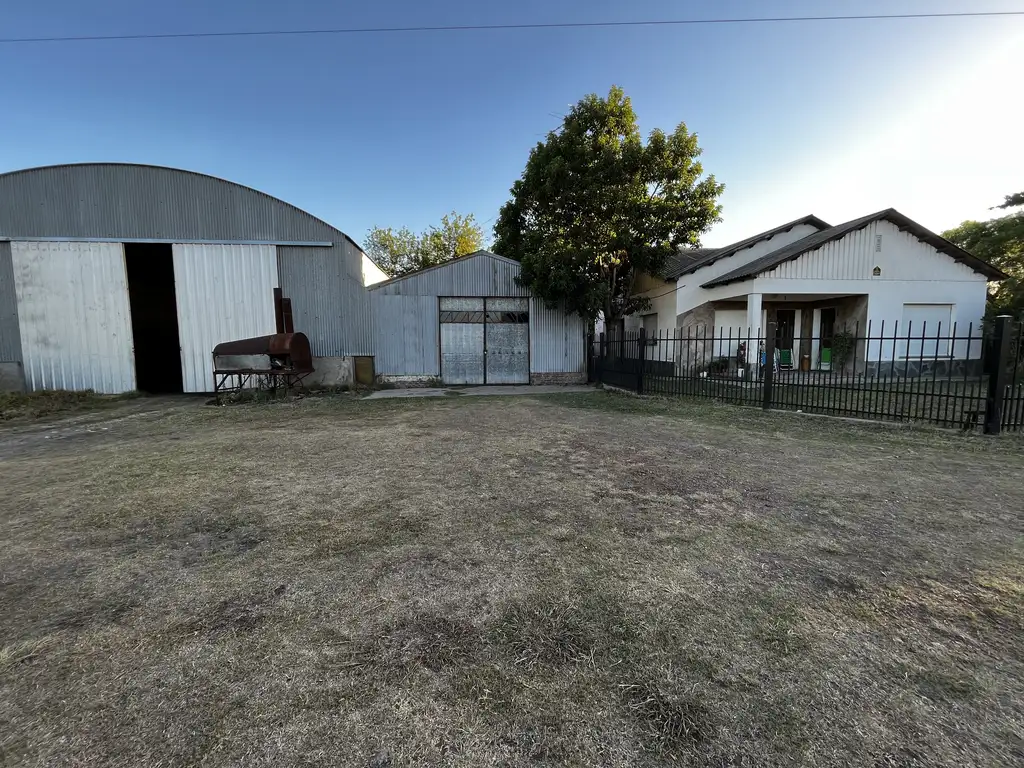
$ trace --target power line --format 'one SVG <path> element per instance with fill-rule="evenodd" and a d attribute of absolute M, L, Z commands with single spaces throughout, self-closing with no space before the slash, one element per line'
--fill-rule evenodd
<path fill-rule="evenodd" d="M 1024 17 L 1024 11 L 1008 11 L 890 14 L 728 18 L 624 21 L 498 24 L 338 28 L 207 32 L 155 33 L 33 37 L 27 38 L 0 38 L 0 44 L 107 41 L 151 40 L 201 38 L 335 35 L 485 31 L 500 30 L 525 30 L 587 28 L 755 24 L 808 22 L 965 18 L 998 17 Z"/>

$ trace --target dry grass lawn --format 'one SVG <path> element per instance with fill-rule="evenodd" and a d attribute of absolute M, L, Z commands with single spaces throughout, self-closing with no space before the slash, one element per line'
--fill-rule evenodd
<path fill-rule="evenodd" d="M 597 392 L 578 396 L 370 401 L 343 398 L 222 408 L 187 405 L 120 416 L 116 409 L 55 429 L 0 427 L 0 764 L 12 765 L 662 766 L 994 766 L 1024 765 L 1024 441 L 871 426 L 700 403 L 648 402 Z"/>

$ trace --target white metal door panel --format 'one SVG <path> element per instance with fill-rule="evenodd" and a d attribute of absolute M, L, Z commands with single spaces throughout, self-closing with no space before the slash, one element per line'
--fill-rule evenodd
<path fill-rule="evenodd" d="M 486 298 L 485 303 L 485 362 L 487 384 L 527 384 L 530 380 L 529 350 L 530 346 L 529 300 L 525 298 Z"/>
<path fill-rule="evenodd" d="M 483 384 L 485 380 L 484 327 L 484 300 L 480 298 L 464 298 L 442 297 L 439 299 L 441 376 L 444 384 Z"/>
<path fill-rule="evenodd" d="M 442 323 L 440 339 L 441 351 L 441 373 L 443 383 L 453 385 L 477 385 L 484 384 L 484 323 Z"/>
<path fill-rule="evenodd" d="M 120 243 L 48 242 L 12 242 L 11 247 L 26 387 L 31 390 L 56 389 L 82 390 L 90 389 L 103 393 L 130 392 L 136 388 L 131 318 L 123 249 Z"/>
<path fill-rule="evenodd" d="M 240 245 L 174 244 L 172 248 L 184 392 L 208 392 L 213 390 L 213 374 L 212 351 L 217 344 L 227 341 L 276 333 L 276 322 L 273 291 L 279 285 L 277 267 L 276 248 L 272 245 Z"/>
<path fill-rule="evenodd" d="M 936 356 L 945 356 L 949 354 L 949 346 L 952 327 L 952 314 L 953 306 L 949 304 L 904 304 L 902 319 L 897 334 L 900 341 L 896 342 L 896 358 L 933 360 Z"/>

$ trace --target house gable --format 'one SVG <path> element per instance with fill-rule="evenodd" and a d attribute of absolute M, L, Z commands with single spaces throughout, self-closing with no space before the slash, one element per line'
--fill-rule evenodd
<path fill-rule="evenodd" d="M 849 243 L 857 241 L 854 252 L 860 254 L 863 250 L 863 237 L 849 238 L 868 229 L 871 233 L 882 221 L 895 226 L 900 233 L 906 233 L 936 252 L 947 255 L 954 261 L 965 265 L 975 272 L 990 280 L 1003 280 L 1007 276 L 991 265 L 957 246 L 893 209 L 887 209 L 814 234 L 784 247 L 779 248 L 703 284 L 706 289 L 752 279 L 776 270 L 779 266 L 817 250 L 836 258 L 837 250 L 836 243 Z M 874 249 L 878 243 L 872 239 Z"/>
<path fill-rule="evenodd" d="M 807 237 L 820 231 L 816 223 L 807 223 L 795 226 L 768 239 L 759 240 L 747 247 L 733 254 L 717 260 L 690 274 L 683 275 L 677 280 L 675 296 L 675 314 L 677 319 L 685 313 L 709 300 L 707 291 L 702 288 L 703 284 L 759 258 L 772 251 Z"/>
<path fill-rule="evenodd" d="M 963 262 L 958 261 L 887 220 L 879 220 L 864 228 L 849 233 L 838 239 L 765 271 L 760 276 L 765 278 L 803 280 L 924 281 L 987 282 L 987 277 Z"/>

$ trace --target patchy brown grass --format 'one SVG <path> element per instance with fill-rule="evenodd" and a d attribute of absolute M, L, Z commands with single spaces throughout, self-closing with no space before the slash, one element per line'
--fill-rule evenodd
<path fill-rule="evenodd" d="M 1007 766 L 1024 762 L 1024 481 L 1024 442 L 914 429 L 874 427 L 725 406 L 642 400 L 597 393 L 577 396 L 360 401 L 339 397 L 221 409 L 192 406 L 112 418 L 99 428 L 38 441 L 24 431 L 0 433 L 0 763 L 8 765 L 418 765 Z"/>
<path fill-rule="evenodd" d="M 0 421 L 15 420 L 26 420 L 50 417 L 54 415 L 101 409 L 140 396 L 134 392 L 117 395 L 101 395 L 90 390 L 82 391 L 50 390 L 27 393 L 13 392 L 0 392 Z"/>

